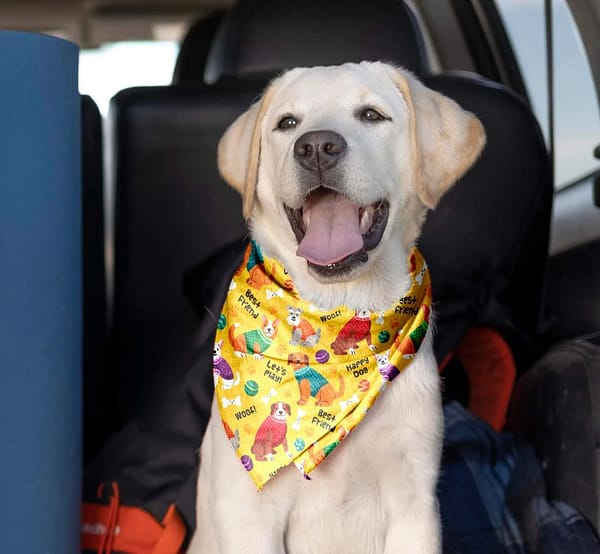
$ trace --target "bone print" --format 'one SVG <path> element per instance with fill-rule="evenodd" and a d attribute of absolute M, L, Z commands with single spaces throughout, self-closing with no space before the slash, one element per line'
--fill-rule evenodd
<path fill-rule="evenodd" d="M 278 289 L 274 291 L 270 290 L 266 290 L 266 297 L 268 301 L 272 300 L 273 298 L 278 297 L 283 298 L 283 291 L 282 289 Z"/>
<path fill-rule="evenodd" d="M 345 409 L 351 405 L 360 403 L 359 402 L 359 398 L 357 393 L 355 393 L 355 394 L 345 401 L 339 401 L 340 407 L 340 409 L 344 410 Z"/>
<path fill-rule="evenodd" d="M 234 406 L 241 407 L 241 398 L 240 396 L 236 396 L 236 397 L 232 399 L 228 399 L 224 397 L 222 398 L 222 402 L 223 408 L 226 408 L 230 406 Z"/>
<path fill-rule="evenodd" d="M 297 431 L 300 431 L 300 427 L 302 420 L 302 419 L 306 414 L 305 410 L 300 409 L 299 408 L 297 417 L 295 421 L 292 425 L 292 428 Z"/>
<path fill-rule="evenodd" d="M 273 388 L 271 388 L 270 392 L 265 396 L 262 397 L 262 401 L 266 404 L 268 404 L 272 398 L 278 394 L 277 390 L 276 390 Z"/>

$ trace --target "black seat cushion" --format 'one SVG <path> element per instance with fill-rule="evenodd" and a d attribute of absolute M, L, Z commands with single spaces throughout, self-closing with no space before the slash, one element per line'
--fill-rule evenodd
<path fill-rule="evenodd" d="M 413 12 L 400 0 L 373 0 L 367 3 L 360 0 L 242 0 L 230 10 L 216 36 L 207 63 L 206 74 L 207 82 L 215 82 L 222 77 L 255 74 L 275 74 L 284 69 L 300 66 L 329 65 L 366 60 L 385 60 L 405 67 L 418 73 L 424 73 L 428 67 L 424 44 Z"/>

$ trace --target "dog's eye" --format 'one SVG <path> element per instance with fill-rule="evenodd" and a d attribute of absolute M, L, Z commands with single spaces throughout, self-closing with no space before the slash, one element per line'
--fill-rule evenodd
<path fill-rule="evenodd" d="M 290 115 L 285 115 L 278 123 L 277 128 L 283 130 L 291 129 L 292 128 L 296 127 L 297 123 L 298 123 L 296 118 L 295 117 Z"/>
<path fill-rule="evenodd" d="M 382 120 L 387 119 L 386 117 L 376 110 L 372 108 L 366 108 L 358 115 L 361 121 L 373 122 Z"/>

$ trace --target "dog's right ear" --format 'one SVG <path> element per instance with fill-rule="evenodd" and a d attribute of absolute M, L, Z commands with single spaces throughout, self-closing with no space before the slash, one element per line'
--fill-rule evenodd
<path fill-rule="evenodd" d="M 391 77 L 404 99 L 409 110 L 411 140 L 413 151 L 413 161 L 417 174 L 416 188 L 423 205 L 434 209 L 442 196 L 474 163 L 480 154 L 486 142 L 485 131 L 482 124 L 476 116 L 460 107 L 455 101 L 426 87 L 409 72 L 385 64 L 385 69 Z"/>
<path fill-rule="evenodd" d="M 255 103 L 229 126 L 219 141 L 218 150 L 218 168 L 223 178 L 243 196 L 243 214 L 246 219 L 250 217 L 254 204 L 260 159 L 262 122 L 267 110 L 276 87 L 273 82 L 265 91 L 261 99 Z"/>

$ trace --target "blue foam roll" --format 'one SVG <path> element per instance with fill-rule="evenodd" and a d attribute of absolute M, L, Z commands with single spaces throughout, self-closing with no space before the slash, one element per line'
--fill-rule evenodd
<path fill-rule="evenodd" d="M 77 80 L 78 48 L 69 42 L 47 36 L 28 33 L 0 31 L 0 553 L 71 553 L 79 550 L 81 455 L 81 235 L 80 103 Z"/>

